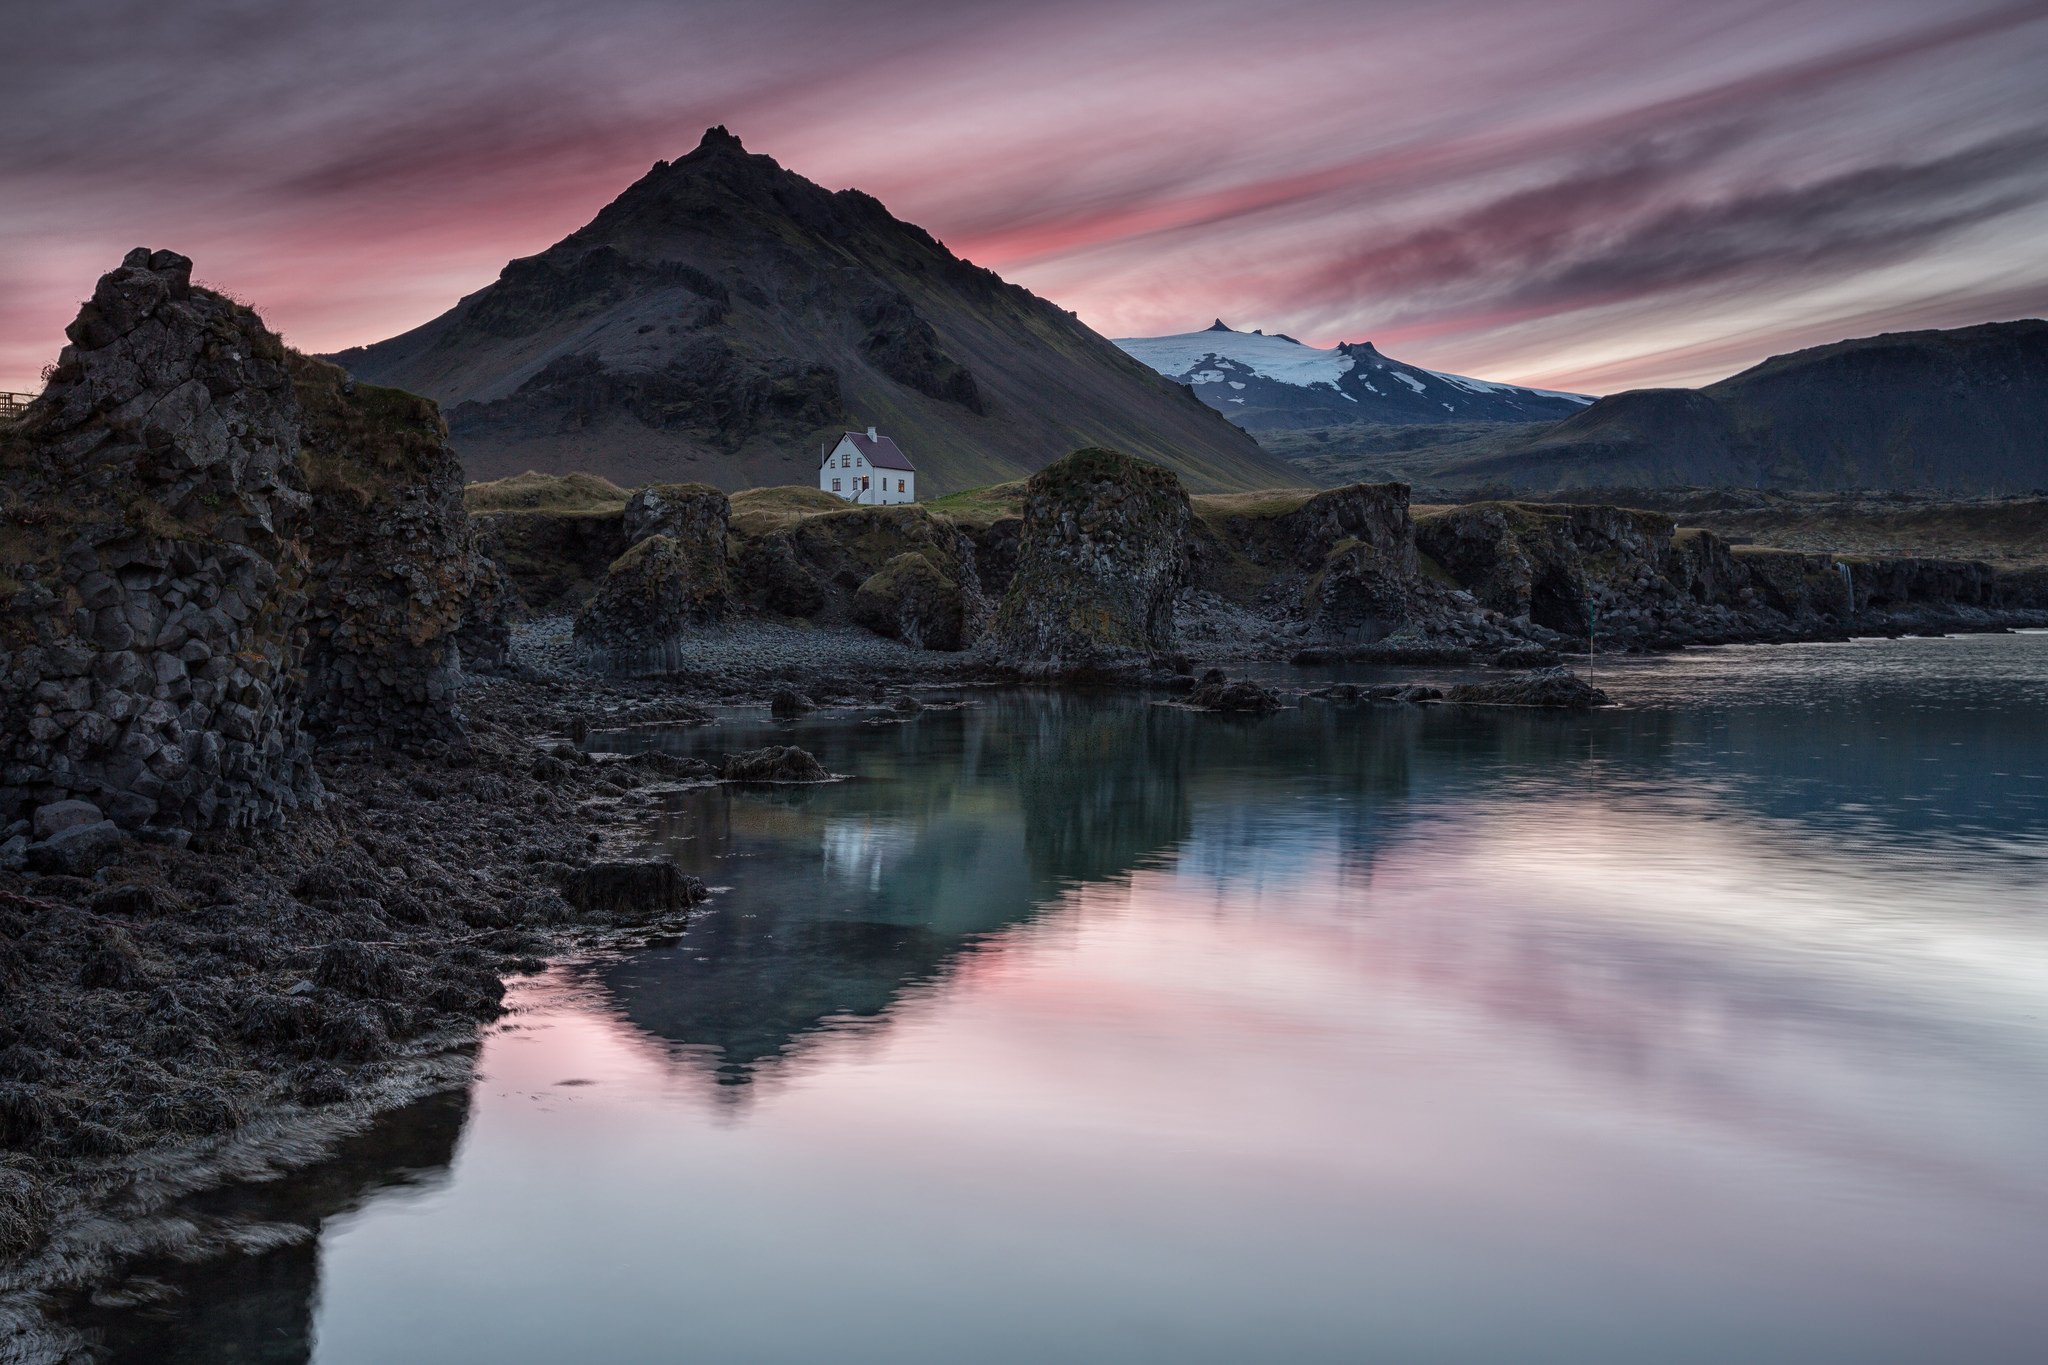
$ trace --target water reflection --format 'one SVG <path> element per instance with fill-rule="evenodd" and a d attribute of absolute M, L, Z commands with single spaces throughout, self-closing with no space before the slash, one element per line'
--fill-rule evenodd
<path fill-rule="evenodd" d="M 381 1198 L 323 1235 L 316 1322 L 323 1365 L 392 1360 L 1036 1361 L 1573 1361 L 2017 1362 L 2038 1359 L 2048 1215 L 2048 640 L 2005 639 L 1701 656 L 1621 665 L 1611 685 L 1638 704 L 1590 716 L 1310 706 L 1242 725 L 1121 698 L 1002 695 L 892 725 L 833 716 L 592 742 L 728 749 L 789 737 L 857 780 L 809 789 L 677 792 L 643 830 L 647 846 L 728 890 L 672 945 L 522 983 L 517 1029 L 491 1037 L 456 1178 L 407 1217 Z M 308 1270 L 271 1307 L 303 1333 Z"/>
<path fill-rule="evenodd" d="M 823 718 L 794 728 L 794 737 L 857 782 L 765 794 L 717 788 L 678 794 L 649 828 L 649 848 L 731 891 L 673 947 L 608 965 L 597 973 L 627 1018 L 731 1090 L 798 1059 L 829 1063 L 829 1043 L 877 1026 L 903 992 L 940 980 L 964 953 L 1058 904 L 1061 890 L 1169 865 L 1221 895 L 1262 878 L 1339 889 L 1347 906 L 1364 904 L 1375 864 L 1420 825 L 1435 862 L 1467 843 L 1501 864 L 1549 869 L 1582 891 L 1573 910 L 1617 896 L 1632 909 L 1647 892 L 1685 905 L 1701 862 L 1741 874 L 1740 899 L 1786 906 L 1814 887 L 1830 902 L 1863 877 L 1941 876 L 1959 853 L 1984 858 L 2010 905 L 2038 906 L 2048 814 L 2048 739 L 2022 671 L 2005 706 L 1914 716 L 1903 703 L 1923 681 L 1897 678 L 1816 711 L 1811 693 L 1773 694 L 1784 678 L 1752 679 L 1759 696 L 1647 695 L 1653 704 L 1584 717 L 1437 708 L 1348 709 L 1316 704 L 1246 723 L 1121 698 L 1012 694 L 879 727 Z M 1676 955 L 1656 939 L 1628 942 L 1606 959 L 1629 979 L 1584 1013 L 1595 1028 L 1652 1042 L 1668 1022 L 1662 1010 L 1713 989 L 1722 945 Z M 1527 985 L 1573 976 L 1547 946 L 1509 941 L 1530 925 L 1448 919 L 1431 931 L 1471 934 L 1496 955 L 1510 950 L 1517 1009 L 1545 1004 Z M 1808 1020 L 1828 1008 L 1824 981 L 1786 980 L 1775 991 L 1748 980 L 1718 1014 L 1754 1029 L 1770 1026 L 1775 1000 L 1794 1000 Z M 604 747 L 732 748 L 793 728 L 741 723 L 705 731 L 596 737 Z M 1874 1047 L 1868 999 L 1844 1003 Z M 1638 1026 L 1622 1003 L 1640 1000 L 1659 1011 Z M 1422 954 L 1440 967 L 1456 956 L 1440 941 Z M 1570 918 L 1561 931 L 1579 943 L 1588 926 Z M 1624 834 L 1617 811 L 1643 816 Z M 1335 851 L 1309 874 L 1302 860 Z M 1848 932 L 1838 916 L 1821 933 Z"/>

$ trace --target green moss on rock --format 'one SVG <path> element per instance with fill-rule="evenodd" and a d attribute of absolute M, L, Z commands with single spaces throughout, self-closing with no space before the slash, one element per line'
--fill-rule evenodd
<path fill-rule="evenodd" d="M 945 574 L 925 553 L 908 552 L 894 556 L 858 587 L 850 610 L 854 620 L 875 632 L 921 648 L 950 651 L 962 648 L 965 640 L 969 606 L 960 584 Z"/>
<path fill-rule="evenodd" d="M 1189 576 L 1188 544 L 1192 513 L 1186 492 L 1172 472 L 1109 449 L 1087 447 L 1038 472 L 1027 484 L 1018 566 L 992 626 L 996 657 L 1026 673 L 1131 668 L 1175 647 L 1174 598 Z"/>

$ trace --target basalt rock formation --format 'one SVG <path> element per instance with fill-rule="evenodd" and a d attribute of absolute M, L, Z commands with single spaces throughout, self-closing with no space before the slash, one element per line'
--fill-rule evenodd
<path fill-rule="evenodd" d="M 46 390 L 4 439 L 9 606 L 0 658 L 1 819 L 65 797 L 88 797 L 123 827 L 243 828 L 268 823 L 319 792 L 302 719 L 311 500 L 297 462 L 300 417 L 283 346 L 249 309 L 190 284 L 191 261 L 170 252 L 137 249 L 102 280 L 79 315 Z"/>
<path fill-rule="evenodd" d="M 0 822 L 65 798 L 87 798 L 122 828 L 187 831 L 268 826 L 321 791 L 310 762 L 313 731 L 446 736 L 458 727 L 451 680 L 460 658 L 455 643 L 481 576 L 460 500 L 459 474 L 430 405 L 408 396 L 353 387 L 340 372 L 289 353 L 252 310 L 191 283 L 189 259 L 138 248 L 102 280 L 74 323 L 46 390 L 0 437 L 0 598 Z"/>
<path fill-rule="evenodd" d="M 1106 448 L 1079 450 L 1034 475 L 1027 487 L 1018 565 L 991 627 L 995 655 L 1003 664 L 1031 675 L 1131 669 L 1172 651 L 1176 643 L 1175 598 L 1188 580 L 1192 514 L 1186 492 L 1172 472 Z"/>

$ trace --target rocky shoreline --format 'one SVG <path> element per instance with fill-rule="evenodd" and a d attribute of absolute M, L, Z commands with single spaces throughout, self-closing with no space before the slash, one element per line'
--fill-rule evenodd
<path fill-rule="evenodd" d="M 921 691 L 1027 683 L 1148 689 L 1179 706 L 1254 717 L 1287 703 L 1588 706 L 1607 700 L 1556 665 L 1596 631 L 1603 652 L 2048 624 L 2048 578 L 1935 559 L 1873 560 L 1742 550 L 1655 512 L 1506 503 L 1412 510 L 1400 484 L 1203 499 L 1164 470 L 1110 450 L 1086 449 L 967 506 L 846 508 L 812 489 L 728 495 L 697 485 L 661 485 L 606 503 L 472 514 L 434 406 L 289 352 L 247 307 L 192 285 L 184 257 L 138 249 L 98 283 L 44 392 L 0 442 L 0 1118 L 0 1362 L 68 1358 L 49 1311 L 149 1251 L 205 1245 L 206 1231 L 166 1211 L 188 1190 L 301 1165 L 384 1109 L 466 1078 L 479 1030 L 501 1013 L 505 980 L 579 944 L 663 932 L 706 895 L 671 866 L 621 858 L 633 807 L 680 783 L 819 781 L 832 775 L 788 745 L 704 760 L 589 752 L 593 732 L 710 721 L 715 706 L 766 706 L 780 719 L 825 706 L 915 715 Z M 1459 685 L 1279 690 L 1200 665 L 1343 662 L 1495 664 L 1516 676 Z"/>

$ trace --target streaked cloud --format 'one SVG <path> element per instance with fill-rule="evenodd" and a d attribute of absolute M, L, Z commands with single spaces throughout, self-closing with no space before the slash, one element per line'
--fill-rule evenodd
<path fill-rule="evenodd" d="M 1779 350 L 1897 326 L 1956 325 L 2041 311 L 2048 259 L 2048 0 L 1927 7 L 1921 0 L 1559 0 L 1537 7 L 1496 0 L 1306 0 L 1011 4 L 765 0 L 747 6 L 643 0 L 303 3 L 197 0 L 174 7 L 86 0 L 14 16 L 12 69 L 0 88 L 0 387 L 30 384 L 93 278 L 130 245 L 176 246 L 307 348 L 339 348 L 411 327 L 580 224 L 656 159 L 679 155 L 713 122 L 823 184 L 865 188 L 963 253 L 1072 308 L 1110 335 L 1184 330 L 1218 316 L 1323 342 L 1371 338 L 1406 359 L 1460 372 L 1590 389 L 1709 379 Z"/>

